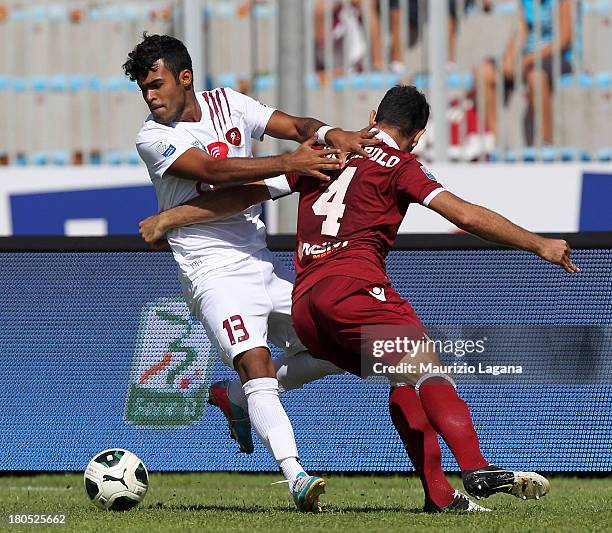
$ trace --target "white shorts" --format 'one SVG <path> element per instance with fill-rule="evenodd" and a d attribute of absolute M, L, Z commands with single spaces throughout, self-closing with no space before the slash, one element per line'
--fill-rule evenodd
<path fill-rule="evenodd" d="M 185 300 L 191 312 L 204 326 L 211 342 L 218 350 L 223 362 L 232 368 L 234 357 L 252 348 L 267 347 L 267 340 L 291 355 L 306 350 L 297 337 L 291 322 L 291 296 L 294 279 L 294 274 L 278 261 L 268 249 L 262 249 L 246 259 L 200 276 L 195 273 L 189 277 L 179 274 Z"/>

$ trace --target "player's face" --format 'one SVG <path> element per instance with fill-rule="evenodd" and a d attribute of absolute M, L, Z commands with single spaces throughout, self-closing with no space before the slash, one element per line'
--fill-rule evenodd
<path fill-rule="evenodd" d="M 185 106 L 186 98 L 186 93 L 183 83 L 177 81 L 173 73 L 165 67 L 161 59 L 154 63 L 153 68 L 144 79 L 138 80 L 138 84 L 141 89 L 143 97 L 149 108 L 156 122 L 167 124 L 178 120 L 182 113 Z"/>

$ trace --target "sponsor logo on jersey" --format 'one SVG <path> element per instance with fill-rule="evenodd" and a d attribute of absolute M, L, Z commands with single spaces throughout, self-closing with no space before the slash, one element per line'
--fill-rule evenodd
<path fill-rule="evenodd" d="M 176 150 L 176 147 L 172 145 L 169 141 L 163 140 L 158 142 L 155 146 L 155 150 L 166 158 L 173 154 Z"/>
<path fill-rule="evenodd" d="M 383 287 L 374 287 L 369 291 L 368 291 L 370 295 L 382 302 L 386 302 L 386 296 Z"/>
<path fill-rule="evenodd" d="M 312 244 L 304 242 L 300 243 L 298 247 L 298 260 L 302 260 L 303 257 L 310 257 L 316 260 L 327 256 L 336 250 L 347 246 L 350 241 L 346 241 L 336 242 L 335 243 L 329 242 L 325 242 L 321 244 Z"/>
<path fill-rule="evenodd" d="M 240 130 L 235 127 L 226 132 L 225 139 L 232 145 L 237 147 L 241 146 L 242 142 L 242 138 Z"/>
<path fill-rule="evenodd" d="M 437 181 L 437 180 L 433 174 L 423 165 L 420 166 L 420 167 L 423 172 L 430 180 L 438 182 Z"/>
<path fill-rule="evenodd" d="M 126 399 L 125 420 L 130 424 L 150 428 L 167 428 L 184 426 L 198 422 L 204 415 L 207 377 L 212 369 L 211 345 L 202 325 L 193 319 L 184 301 L 178 298 L 163 298 L 145 305 L 142 312 Z"/>
<path fill-rule="evenodd" d="M 215 142 L 208 145 L 207 148 L 208 153 L 215 159 L 222 159 L 227 157 L 229 150 L 228 144 L 221 142 Z"/>

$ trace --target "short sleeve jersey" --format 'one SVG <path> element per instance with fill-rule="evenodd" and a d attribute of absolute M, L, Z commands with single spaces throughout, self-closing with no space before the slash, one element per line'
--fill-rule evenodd
<path fill-rule="evenodd" d="M 151 114 L 145 121 L 136 139 L 136 147 L 141 158 L 146 165 L 156 191 L 160 211 L 168 209 L 190 200 L 211 187 L 195 181 L 174 177 L 168 170 L 175 161 L 188 150 L 193 148 L 203 150 L 214 158 L 235 157 L 252 157 L 252 139 L 260 139 L 274 110 L 248 97 L 229 88 L 219 88 L 209 91 L 195 93 L 202 112 L 201 120 L 197 122 L 178 122 L 165 125 L 156 122 Z M 200 273 L 231 264 L 265 247 L 265 226 L 260 219 L 261 206 L 257 205 L 227 219 L 215 222 L 196 224 L 171 230 L 167 236 L 175 258 L 183 272 L 187 274 L 196 270 Z"/>
<path fill-rule="evenodd" d="M 412 154 L 400 151 L 392 137 L 381 131 L 378 135 L 386 144 L 365 149 L 371 153 L 371 158 L 353 157 L 345 169 L 330 182 L 322 182 L 309 177 L 295 175 L 267 180 L 268 186 L 275 196 L 295 191 L 300 193 L 297 230 L 297 245 L 294 259 L 297 276 L 293 297 L 295 301 L 318 281 L 328 276 L 339 275 L 377 282 L 386 277 L 384 260 L 396 237 L 398 230 L 410 204 L 417 203 L 427 206 L 436 195 L 445 190 L 434 177 Z"/>

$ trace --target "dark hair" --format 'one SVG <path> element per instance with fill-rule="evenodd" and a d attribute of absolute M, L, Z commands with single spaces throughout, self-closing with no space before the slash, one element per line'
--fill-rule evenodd
<path fill-rule="evenodd" d="M 166 35 L 149 35 L 144 31 L 143 39 L 128 55 L 128 59 L 122 66 L 125 74 L 133 81 L 146 77 L 156 61 L 162 59 L 166 68 L 173 73 L 177 81 L 181 71 L 186 69 L 193 73 L 192 65 L 192 61 L 187 49 L 181 41 L 173 37 Z"/>
<path fill-rule="evenodd" d="M 413 86 L 397 85 L 387 92 L 380 103 L 377 111 L 376 122 L 397 128 L 402 136 L 408 138 L 415 134 L 418 131 L 425 128 L 430 114 L 430 107 L 424 95 Z"/>

